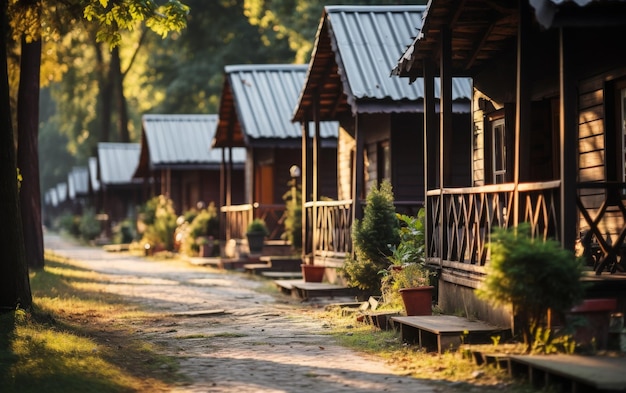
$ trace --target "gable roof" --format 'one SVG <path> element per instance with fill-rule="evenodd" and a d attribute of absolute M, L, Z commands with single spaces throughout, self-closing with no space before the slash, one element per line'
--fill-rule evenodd
<path fill-rule="evenodd" d="M 393 74 L 414 79 L 422 75 L 424 62 L 438 57 L 442 31 L 447 28 L 451 33 L 451 47 L 453 55 L 451 61 L 451 74 L 456 75 L 475 75 L 487 67 L 492 59 L 505 51 L 515 47 L 519 21 L 519 8 L 517 0 L 501 0 L 496 2 L 488 0 L 467 0 L 460 2 L 453 0 L 430 0 L 425 11 L 421 30 L 404 52 L 393 69 Z M 590 27 L 595 26 L 623 25 L 626 20 L 626 1 L 576 0 L 529 0 L 526 6 L 542 27 L 547 29 L 562 26 Z"/>
<path fill-rule="evenodd" d="M 142 137 L 140 161 L 135 177 L 146 176 L 149 170 L 162 169 L 219 169 L 222 161 L 222 150 L 211 148 L 211 142 L 214 137 L 218 121 L 218 115 L 212 114 L 147 114 L 142 117 Z M 233 149 L 232 162 L 242 164 L 245 159 L 245 151 L 241 149 Z"/>
<path fill-rule="evenodd" d="M 345 113 L 353 115 L 357 113 L 404 112 L 418 112 L 416 101 L 424 97 L 422 84 L 408 84 L 389 75 L 397 60 L 419 31 L 425 6 L 326 6 L 324 10 L 318 31 L 305 85 L 300 95 L 298 104 L 293 119 L 301 121 L 306 118 L 311 118 L 315 102 L 319 102 L 319 108 L 321 120 L 335 119 L 338 114 Z M 469 100 L 471 93 L 471 81 L 467 79 L 456 79 L 453 83 L 453 99 Z"/>
<path fill-rule="evenodd" d="M 298 94 L 305 80 L 307 65 L 267 64 L 265 65 L 230 65 L 225 67 L 225 76 L 220 105 L 219 114 L 220 119 L 213 145 L 217 147 L 234 146 L 278 146 L 301 147 L 302 130 L 300 124 L 291 122 L 291 114 L 297 102 Z M 320 124 L 320 138 L 337 138 L 338 127 L 336 123 Z"/>
<path fill-rule="evenodd" d="M 89 192 L 89 172 L 87 167 L 81 166 L 77 166 L 72 168 L 72 169 L 68 175 L 68 193 L 69 199 L 74 199 L 79 196 L 86 196 Z"/>
<path fill-rule="evenodd" d="M 101 186 L 105 187 L 108 185 L 120 185 L 132 183 L 133 175 L 137 167 L 139 161 L 140 145 L 137 143 L 122 143 L 100 142 L 98 145 L 98 154 L 99 176 Z"/>

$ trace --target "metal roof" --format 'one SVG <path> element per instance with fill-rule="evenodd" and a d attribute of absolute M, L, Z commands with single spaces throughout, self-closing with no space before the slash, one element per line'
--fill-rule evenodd
<path fill-rule="evenodd" d="M 74 199 L 78 196 L 83 196 L 89 194 L 89 172 L 87 167 L 79 166 L 81 167 L 73 167 L 68 176 L 68 195 L 70 199 Z"/>
<path fill-rule="evenodd" d="M 421 31 L 404 52 L 393 69 L 393 74 L 414 79 L 422 75 L 424 61 L 431 61 L 440 57 L 441 32 L 445 29 L 451 31 L 451 49 L 453 54 L 450 67 L 453 75 L 461 75 L 472 76 L 484 70 L 493 58 L 515 47 L 519 21 L 519 0 L 467 0 L 460 2 L 453 0 L 430 0 L 424 17 Z M 574 0 L 529 0 L 530 8 L 538 22 L 545 28 L 564 26 L 586 27 L 616 25 L 624 24 L 626 20 L 626 6 L 624 1 Z"/>
<path fill-rule="evenodd" d="M 268 64 L 264 65 L 230 65 L 225 67 L 225 78 L 221 98 L 219 114 L 220 119 L 213 145 L 218 147 L 229 146 L 275 145 L 301 147 L 302 129 L 300 124 L 291 122 L 292 111 L 297 102 L 298 94 L 304 83 L 307 69 L 307 65 L 277 64 Z M 326 139 L 336 139 L 338 134 L 338 123 L 333 123 L 320 124 L 320 137 Z"/>
<path fill-rule="evenodd" d="M 88 161 L 89 175 L 91 189 L 94 191 L 98 191 L 100 187 L 100 185 L 98 177 L 98 162 L 97 157 L 90 157 Z"/>
<path fill-rule="evenodd" d="M 143 128 L 141 162 L 140 167 L 147 166 L 151 169 L 171 168 L 206 169 L 218 169 L 222 161 L 222 150 L 211 148 L 211 143 L 214 137 L 218 121 L 218 116 L 214 114 L 209 115 L 199 114 L 147 114 L 142 117 Z M 232 161 L 236 163 L 243 163 L 245 159 L 245 149 L 233 149 L 233 156 Z"/>
<path fill-rule="evenodd" d="M 102 186 L 111 185 L 119 185 L 132 183 L 133 175 L 137 167 L 139 160 L 140 148 L 140 144 L 136 143 L 123 143 L 101 142 L 98 145 L 99 179 Z"/>
<path fill-rule="evenodd" d="M 67 198 L 67 183 L 58 183 L 56 187 L 56 191 L 57 199 L 59 204 L 65 202 Z"/>
<path fill-rule="evenodd" d="M 321 121 L 335 119 L 342 113 L 349 113 L 412 112 L 419 111 L 415 101 L 423 98 L 423 84 L 409 84 L 402 80 L 391 77 L 390 72 L 399 57 L 419 32 L 425 6 L 404 6 L 325 6 L 316 37 L 315 45 L 307 76 L 306 84 L 302 90 L 294 116 L 295 120 L 312 119 L 314 110 L 314 103 L 319 103 Z M 453 99 L 468 101 L 471 96 L 471 82 L 468 78 L 453 81 Z"/>

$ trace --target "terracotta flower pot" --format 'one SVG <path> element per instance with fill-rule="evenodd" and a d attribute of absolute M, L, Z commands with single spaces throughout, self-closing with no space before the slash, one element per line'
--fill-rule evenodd
<path fill-rule="evenodd" d="M 304 282 L 322 282 L 324 277 L 325 270 L 324 266 L 305 264 L 301 264 L 301 266 Z"/>
<path fill-rule="evenodd" d="M 432 292 L 434 288 L 433 286 L 423 286 L 425 287 L 408 288 L 400 289 L 399 291 L 404 303 L 407 316 L 415 316 L 432 315 Z"/>

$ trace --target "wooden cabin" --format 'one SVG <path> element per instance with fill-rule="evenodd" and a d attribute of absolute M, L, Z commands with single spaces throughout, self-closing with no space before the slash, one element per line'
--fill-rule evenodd
<path fill-rule="evenodd" d="M 213 146 L 229 150 L 236 147 L 245 148 L 246 152 L 245 176 L 241 184 L 227 174 L 226 186 L 226 203 L 222 210 L 226 225 L 226 240 L 244 238 L 247 225 L 254 218 L 263 218 L 267 223 L 271 240 L 280 240 L 284 230 L 283 217 L 286 203 L 283 197 L 290 189 L 290 182 L 300 180 L 292 177 L 291 167 L 302 167 L 302 133 L 300 125 L 291 121 L 293 110 L 297 102 L 298 94 L 304 82 L 307 69 L 307 65 L 269 64 L 265 65 L 230 65 L 225 67 L 224 85 L 220 101 L 219 122 Z M 337 192 L 336 170 L 337 138 L 337 125 L 325 122 L 318 131 L 320 165 L 325 181 L 321 182 L 319 192 L 329 198 L 336 198 Z M 244 185 L 245 195 L 243 205 L 232 198 L 232 188 Z"/>
<path fill-rule="evenodd" d="M 148 198 L 163 194 L 171 199 L 177 214 L 181 214 L 197 206 L 200 201 L 206 205 L 214 203 L 216 207 L 222 206 L 225 200 L 221 191 L 223 172 L 223 153 L 221 149 L 211 148 L 211 142 L 215 135 L 218 119 L 218 115 L 184 114 L 147 114 L 142 117 L 142 136 L 140 156 L 135 178 L 147 178 Z M 243 171 L 244 153 L 243 149 L 235 149 L 232 153 L 233 165 L 231 175 L 236 179 L 242 179 Z M 243 187 L 235 186 L 232 191 L 232 198 L 243 202 Z"/>
<path fill-rule="evenodd" d="M 534 237 L 558 239 L 564 248 L 573 250 L 578 242 L 589 257 L 589 279 L 595 283 L 587 295 L 616 297 L 621 311 L 626 309 L 625 281 L 612 279 L 624 272 L 622 259 L 626 234 L 626 127 L 626 58 L 623 54 L 626 31 L 626 2 L 587 1 L 584 7 L 575 2 L 508 0 L 495 2 L 476 0 L 457 2 L 450 0 L 431 0 L 420 32 L 392 72 L 411 81 L 423 78 L 425 95 L 426 163 L 437 170 L 426 170 L 427 242 L 428 262 L 440 268 L 439 305 L 448 314 L 462 310 L 481 319 L 506 324 L 511 320 L 505 311 L 492 309 L 474 297 L 473 292 L 482 279 L 489 256 L 486 247 L 493 227 L 513 227 L 522 222 L 530 222 Z M 463 127 L 453 121 L 453 77 L 471 77 L 473 81 L 472 125 Z M 455 170 L 459 143 L 467 150 L 465 165 L 471 169 L 472 176 L 463 184 L 458 184 Z M 439 102 L 434 95 L 434 81 L 437 76 L 442 81 Z M 438 102 L 441 109 L 437 115 L 435 107 Z"/>
<path fill-rule="evenodd" d="M 364 203 L 369 190 L 386 179 L 391 180 L 397 212 L 415 215 L 424 203 L 424 190 L 423 127 L 415 127 L 424 121 L 423 87 L 419 84 L 408 84 L 390 76 L 390 70 L 417 33 L 425 10 L 425 6 L 326 6 L 323 11 L 307 76 L 293 119 L 306 125 L 310 122 L 337 121 L 340 125 L 337 156 L 338 201 L 322 201 L 316 187 L 324 178 L 314 163 L 322 162 L 309 147 L 307 152 L 303 184 L 307 187 L 305 208 L 307 221 L 305 255 L 326 266 L 341 266 L 346 256 L 352 252 L 351 229 L 353 220 L 362 217 Z M 470 113 L 471 83 L 468 78 L 454 79 L 453 120 L 459 127 L 469 127 Z M 470 158 L 469 150 L 458 148 L 456 154 Z M 468 167 L 459 166 L 458 173 L 470 177 Z M 315 131 L 313 140 L 303 140 L 308 146 L 315 145 Z M 465 135 L 463 142 L 470 145 L 471 135 Z"/>
<path fill-rule="evenodd" d="M 113 226 L 127 219 L 134 219 L 136 215 L 136 208 L 146 201 L 142 191 L 142 179 L 133 178 L 139 161 L 140 147 L 139 143 L 126 143 L 100 142 L 97 147 L 99 195 L 97 199 L 101 204 L 97 206 L 97 213 L 102 214 L 105 222 L 104 233 L 110 238 Z"/>
<path fill-rule="evenodd" d="M 84 209 L 91 206 L 91 192 L 89 178 L 89 171 L 87 166 L 74 166 L 68 174 L 67 180 L 68 190 L 68 198 L 71 204 L 73 213 L 79 215 L 83 213 Z"/>

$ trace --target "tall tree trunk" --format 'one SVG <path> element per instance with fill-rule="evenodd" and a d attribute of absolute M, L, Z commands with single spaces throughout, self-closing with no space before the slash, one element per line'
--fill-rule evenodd
<path fill-rule="evenodd" d="M 18 94 L 17 114 L 18 124 L 18 140 L 17 163 L 23 178 L 20 191 L 20 201 L 27 265 L 32 268 L 44 268 L 44 256 L 41 209 L 41 198 L 39 176 L 38 133 L 39 111 L 40 66 L 41 58 L 41 40 L 33 41 L 28 43 L 23 38 L 21 45 L 20 80 Z"/>
<path fill-rule="evenodd" d="M 110 73 L 110 82 L 114 84 L 115 100 L 118 111 L 118 119 L 119 141 L 126 143 L 130 142 L 130 137 L 128 127 L 128 117 L 126 101 L 125 99 L 123 85 L 123 78 L 121 68 L 121 63 L 119 51 L 119 47 L 116 46 L 111 52 Z"/>
<path fill-rule="evenodd" d="M 7 35 L 8 25 L 7 10 L 8 0 L 0 0 L 0 156 L 3 162 L 0 166 L 0 222 L 0 237 L 3 247 L 3 256 L 0 260 L 0 311 L 8 311 L 20 306 L 28 309 L 32 303 L 32 298 L 26 263 L 24 243 L 19 203 L 17 180 L 17 170 L 15 144 L 11 119 L 7 62 Z"/>
<path fill-rule="evenodd" d="M 99 90 L 98 103 L 98 107 L 100 122 L 99 142 L 110 142 L 111 115 L 112 111 L 111 107 L 112 95 L 112 89 L 113 85 L 108 74 L 106 71 L 106 65 L 102 51 L 103 49 L 101 44 L 96 42 L 94 38 L 95 49 L 97 62 L 97 70 Z"/>

